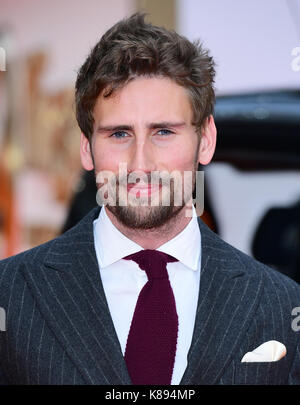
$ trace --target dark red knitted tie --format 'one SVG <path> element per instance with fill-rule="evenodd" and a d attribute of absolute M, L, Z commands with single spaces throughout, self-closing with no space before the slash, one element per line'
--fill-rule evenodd
<path fill-rule="evenodd" d="M 135 261 L 146 273 L 148 277 L 148 281 L 142 289 L 138 298 L 127 341 L 125 353 L 125 359 L 130 376 L 133 384 L 138 385 L 170 385 L 171 381 L 174 364 L 176 349 L 178 329 L 178 319 L 173 291 L 170 284 L 166 268 L 167 262 L 174 262 L 178 260 L 171 256 L 160 251 L 147 249 L 125 257 L 123 259 Z"/>

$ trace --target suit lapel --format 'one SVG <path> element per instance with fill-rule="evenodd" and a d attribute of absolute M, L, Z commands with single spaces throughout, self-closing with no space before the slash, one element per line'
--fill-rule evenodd
<path fill-rule="evenodd" d="M 232 358 L 233 354 L 237 351 L 257 307 L 262 290 L 262 282 L 258 283 L 257 279 L 245 272 L 245 268 L 240 256 L 236 255 L 234 249 L 221 240 L 198 218 L 199 225 L 201 233 L 202 257 L 200 289 L 193 337 L 188 356 L 188 365 L 180 384 L 215 384 L 220 378 Z"/>
<path fill-rule="evenodd" d="M 76 226 L 56 240 L 50 247 L 44 263 L 37 269 L 24 271 L 23 274 L 36 298 L 40 309 L 54 333 L 80 371 L 82 375 L 88 384 L 130 384 L 130 380 L 118 340 L 109 311 L 101 280 L 96 256 L 94 248 L 93 221 L 99 214 L 99 208 L 94 210 Z"/>

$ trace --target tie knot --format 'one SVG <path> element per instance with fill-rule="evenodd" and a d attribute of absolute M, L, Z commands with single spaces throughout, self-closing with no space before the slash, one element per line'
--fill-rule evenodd
<path fill-rule="evenodd" d="M 151 279 L 164 278 L 168 278 L 168 274 L 166 268 L 166 264 L 169 262 L 174 262 L 179 261 L 172 256 L 160 251 L 155 250 L 145 249 L 133 254 L 124 257 L 125 260 L 133 260 L 138 264 L 141 269 L 145 271 L 147 275 L 149 280 Z"/>

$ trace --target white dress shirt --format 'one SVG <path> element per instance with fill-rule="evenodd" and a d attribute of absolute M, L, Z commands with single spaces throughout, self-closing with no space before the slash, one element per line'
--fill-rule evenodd
<path fill-rule="evenodd" d="M 129 331 L 139 293 L 147 281 L 146 271 L 141 270 L 136 262 L 121 258 L 144 249 L 141 246 L 128 238 L 116 228 L 107 215 L 106 208 L 102 207 L 99 216 L 94 222 L 94 236 L 95 248 L 102 282 L 113 323 L 124 355 Z M 172 239 L 160 246 L 157 250 L 169 254 L 176 258 L 178 262 L 167 263 L 167 269 L 175 300 L 178 317 L 178 336 L 174 367 L 171 384 L 179 384 L 187 365 L 187 356 L 191 343 L 194 328 L 200 281 L 201 257 L 201 236 L 198 224 L 196 211 L 193 206 L 193 216 L 186 227 Z"/>

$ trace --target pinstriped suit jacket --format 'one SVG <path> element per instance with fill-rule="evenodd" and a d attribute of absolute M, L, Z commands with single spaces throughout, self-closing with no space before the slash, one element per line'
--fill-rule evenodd
<path fill-rule="evenodd" d="M 116 333 L 109 312 L 100 276 L 94 248 L 93 221 L 99 214 L 99 207 L 89 213 L 79 224 L 61 236 L 45 244 L 0 262 L 0 306 L 6 310 L 6 331 L 0 331 L 0 384 L 131 384 Z M 300 384 L 300 354 L 299 333 L 292 326 L 292 308 L 300 306 L 300 286 L 280 273 L 257 262 L 224 242 L 198 219 L 202 237 L 202 270 L 198 305 L 193 337 L 188 356 L 188 365 L 180 384 L 197 384 Z M 278 362 L 256 363 L 241 363 L 242 356 L 267 340 L 277 340 L 285 344 L 288 354 Z"/>

